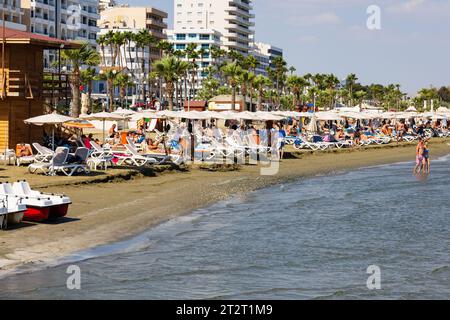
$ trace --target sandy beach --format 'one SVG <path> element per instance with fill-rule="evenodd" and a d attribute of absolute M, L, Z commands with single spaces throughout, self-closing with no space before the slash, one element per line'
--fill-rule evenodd
<path fill-rule="evenodd" d="M 235 170 L 223 171 L 206 170 L 198 167 L 192 167 L 184 171 L 167 170 L 149 177 L 127 173 L 114 176 L 112 170 L 108 177 L 71 178 L 73 179 L 26 175 L 20 178 L 29 180 L 32 186 L 46 192 L 64 193 L 70 196 L 73 202 L 68 217 L 53 224 L 39 224 L 25 223 L 20 227 L 0 232 L 0 277 L 18 266 L 48 262 L 75 252 L 123 239 L 142 232 L 157 224 L 235 195 L 242 194 L 285 181 L 363 167 L 406 161 L 413 163 L 415 152 L 415 145 L 407 144 L 398 146 L 392 145 L 377 147 L 297 154 L 298 159 L 286 159 L 281 162 L 279 174 L 272 176 L 261 176 L 259 166 L 242 166 Z M 434 140 L 430 144 L 432 158 L 436 158 L 450 153 L 450 147 L 445 140 Z M 18 178 L 7 174 L 9 168 L 2 171 L 2 181 Z"/>

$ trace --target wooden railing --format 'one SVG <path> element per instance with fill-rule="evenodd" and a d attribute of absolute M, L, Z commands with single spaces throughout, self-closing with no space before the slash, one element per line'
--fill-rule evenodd
<path fill-rule="evenodd" d="M 56 99 L 60 100 L 61 99 L 69 99 L 71 96 L 71 92 L 68 75 L 64 74 L 52 73 L 44 73 L 43 82 L 43 90 L 42 88 L 44 98 Z"/>
<path fill-rule="evenodd" d="M 4 98 L 41 99 L 47 98 L 56 99 L 70 98 L 70 88 L 68 76 L 63 74 L 45 73 L 44 74 L 25 72 L 18 70 L 4 70 L 4 72 L 0 71 L 0 96 Z"/>

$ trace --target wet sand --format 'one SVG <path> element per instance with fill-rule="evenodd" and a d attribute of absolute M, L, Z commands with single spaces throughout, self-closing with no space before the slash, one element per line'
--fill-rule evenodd
<path fill-rule="evenodd" d="M 53 177 L 35 176 L 32 181 L 32 187 L 38 186 L 42 191 L 64 193 L 70 196 L 73 202 L 68 217 L 53 224 L 41 224 L 25 223 L 21 226 L 12 230 L 0 231 L 0 277 L 16 267 L 28 264 L 46 263 L 78 251 L 127 238 L 144 231 L 155 225 L 234 195 L 249 192 L 281 182 L 323 174 L 369 166 L 408 161 L 413 165 L 415 154 L 415 145 L 403 145 L 395 148 L 391 145 L 366 149 L 342 150 L 318 153 L 301 153 L 298 159 L 289 159 L 281 161 L 279 173 L 272 176 L 261 176 L 259 166 L 243 166 L 236 170 L 222 172 L 203 170 L 196 166 L 185 172 L 170 171 L 151 177 L 133 178 L 127 181 L 111 180 L 107 183 L 101 183 L 96 180 L 83 181 L 83 184 L 70 184 L 70 180 L 61 177 L 61 185 L 42 188 Z M 437 140 L 430 143 L 431 156 L 436 158 L 450 153 L 450 147 L 445 141 Z M 1 174 L 3 179 L 9 169 L 5 169 Z M 22 179 L 29 179 L 31 175 L 24 175 Z"/>

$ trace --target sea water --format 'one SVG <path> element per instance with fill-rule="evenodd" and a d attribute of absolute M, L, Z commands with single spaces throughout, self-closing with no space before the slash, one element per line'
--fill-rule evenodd
<path fill-rule="evenodd" d="M 60 265 L 41 270 L 10 276 L 0 280 L 0 298 L 53 299 L 307 299 L 450 299 L 450 158 L 444 158 L 434 162 L 431 176 L 412 176 L 412 163 L 405 163 L 374 167 L 312 178 L 275 186 L 222 202 L 160 225 L 128 241 L 89 250 L 66 258 Z M 80 273 L 80 289 L 69 290 L 67 286 L 67 268 L 72 265 L 78 266 Z M 380 271 L 376 279 L 380 289 L 370 290 L 367 283 L 372 274 L 367 272 L 369 266 L 374 266 Z"/>

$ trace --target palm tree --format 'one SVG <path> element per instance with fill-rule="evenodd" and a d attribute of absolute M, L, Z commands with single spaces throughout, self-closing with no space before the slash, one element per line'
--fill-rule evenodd
<path fill-rule="evenodd" d="M 330 96 L 330 109 L 333 109 L 334 101 L 335 103 L 336 89 L 337 85 L 341 82 L 339 80 L 335 75 L 331 74 L 325 77 L 325 83 L 328 93 Z"/>
<path fill-rule="evenodd" d="M 112 38 L 112 42 L 114 46 L 114 50 L 113 59 L 115 64 L 117 59 L 118 61 L 118 66 L 122 68 L 123 66 L 122 52 L 122 48 L 124 45 L 126 40 L 125 37 L 124 33 L 120 32 L 114 32 L 114 34 Z"/>
<path fill-rule="evenodd" d="M 274 58 L 273 63 L 275 70 L 271 73 L 273 78 L 276 85 L 276 90 L 278 98 L 277 101 L 277 106 L 279 109 L 280 105 L 280 102 L 279 97 L 280 99 L 283 90 L 284 84 L 284 82 L 286 78 L 286 73 L 288 70 L 286 66 L 287 66 L 287 64 L 283 57 L 279 56 L 279 57 Z"/>
<path fill-rule="evenodd" d="M 80 98 L 81 94 L 80 90 L 81 80 L 81 74 L 80 69 L 82 65 L 87 65 L 92 66 L 100 64 L 100 56 L 96 50 L 92 48 L 91 44 L 87 43 L 82 43 L 81 49 L 67 50 L 62 51 L 61 56 L 62 60 L 67 64 L 71 65 L 70 80 L 71 89 L 72 93 L 71 108 L 71 113 L 73 117 L 78 117 L 80 113 Z"/>
<path fill-rule="evenodd" d="M 289 69 L 290 74 L 291 76 L 295 74 L 294 73 L 298 70 L 293 66 L 292 65 Z"/>
<path fill-rule="evenodd" d="M 257 109 L 262 112 L 262 99 L 264 95 L 264 92 L 269 85 L 270 87 L 271 82 L 270 79 L 262 75 L 257 75 L 253 81 L 253 87 L 257 92 L 258 97 L 257 100 Z"/>
<path fill-rule="evenodd" d="M 193 43 L 189 43 L 191 44 L 188 44 L 185 50 L 186 54 L 187 54 L 187 58 L 192 60 L 191 63 L 191 90 L 195 97 L 195 84 L 196 84 L 195 80 L 197 73 L 197 68 L 198 68 L 196 60 L 197 59 L 199 58 L 199 53 L 197 50 L 197 44 Z"/>
<path fill-rule="evenodd" d="M 241 91 L 244 96 L 245 104 L 246 106 L 247 101 L 247 97 L 250 90 L 250 87 L 252 87 L 252 83 L 255 77 L 255 74 L 252 72 L 247 71 L 243 70 L 239 77 L 239 83 L 241 86 Z M 252 106 L 252 104 L 249 105 Z"/>
<path fill-rule="evenodd" d="M 105 35 L 100 35 L 97 39 L 96 41 L 100 48 L 102 54 L 101 65 L 103 65 L 103 67 L 106 63 L 105 58 L 105 47 L 107 43 L 107 36 Z"/>
<path fill-rule="evenodd" d="M 288 87 L 289 87 L 293 94 L 293 108 L 296 108 L 299 100 L 301 99 L 301 96 L 305 88 L 308 84 L 308 82 L 302 77 L 297 76 L 293 75 L 293 76 L 288 77 L 287 82 Z M 302 103 L 303 105 L 303 100 Z"/>
<path fill-rule="evenodd" d="M 354 99 L 353 90 L 355 85 L 358 78 L 356 75 L 357 74 L 349 74 L 346 79 L 346 86 L 349 92 L 350 107 L 353 107 L 353 97 Z"/>
<path fill-rule="evenodd" d="M 114 57 L 116 56 L 115 49 L 114 36 L 115 32 L 111 30 L 107 32 L 105 36 L 105 45 L 108 45 L 109 47 L 111 58 L 112 58 L 111 65 L 112 66 L 114 67 L 116 63 L 116 61 Z"/>
<path fill-rule="evenodd" d="M 86 86 L 87 86 L 88 90 L 88 94 L 87 92 L 89 104 L 88 111 L 92 111 L 92 103 L 91 99 L 93 88 L 93 81 L 95 80 L 96 76 L 96 72 L 95 68 L 92 67 L 94 66 L 90 66 L 86 69 L 81 71 L 80 75 L 81 79 L 81 83 Z"/>
<path fill-rule="evenodd" d="M 168 98 L 169 110 L 173 110 L 174 94 L 175 89 L 175 85 L 180 78 L 183 69 L 185 69 L 187 63 L 180 60 L 173 56 L 169 56 L 153 63 L 153 70 L 157 75 L 163 79 L 166 85 L 166 91 Z"/>
<path fill-rule="evenodd" d="M 106 81 L 107 85 L 108 105 L 109 111 L 111 112 L 115 110 L 114 95 L 114 88 L 115 80 L 118 74 L 116 68 L 117 67 L 111 67 L 109 68 L 101 69 L 98 77 L 101 81 L 102 80 Z"/>
<path fill-rule="evenodd" d="M 130 31 L 125 31 L 124 34 L 125 43 L 127 44 L 127 49 L 130 67 L 130 71 L 132 75 L 133 77 L 134 75 L 134 70 L 132 61 L 131 49 L 132 43 L 134 40 L 134 33 Z M 124 64 L 127 66 L 127 63 Z M 125 60 L 126 62 L 126 59 Z"/>
<path fill-rule="evenodd" d="M 228 83 L 232 89 L 232 110 L 235 110 L 236 98 L 236 88 L 239 82 L 239 78 L 243 71 L 243 69 L 235 62 L 231 62 L 233 63 L 228 63 L 224 66 L 222 67 L 222 71 L 228 82 Z"/>
<path fill-rule="evenodd" d="M 151 72 L 152 58 L 152 47 L 156 45 L 157 45 L 158 41 L 153 35 L 152 36 L 148 30 L 146 30 L 146 34 L 144 38 L 144 43 L 148 50 L 148 72 Z M 144 82 L 147 86 L 148 84 L 148 78 L 145 78 L 145 82 Z M 145 84 L 144 86 L 144 100 L 146 96 Z"/>
<path fill-rule="evenodd" d="M 164 55 L 173 55 L 174 51 L 174 48 L 172 44 L 167 41 L 159 41 L 157 45 L 157 47 L 161 52 L 161 56 Z"/>
<path fill-rule="evenodd" d="M 245 68 L 253 71 L 255 73 L 257 66 L 258 68 L 259 62 L 256 57 L 252 55 L 248 55 L 244 60 L 244 66 Z"/>
<path fill-rule="evenodd" d="M 119 88 L 120 104 L 123 109 L 123 103 L 126 96 L 128 87 L 133 86 L 133 83 L 130 78 L 128 74 L 123 73 L 119 73 L 115 78 L 113 84 Z"/>

